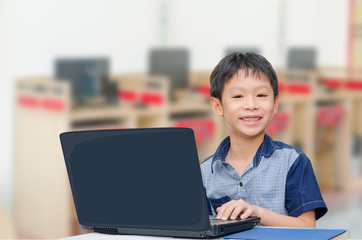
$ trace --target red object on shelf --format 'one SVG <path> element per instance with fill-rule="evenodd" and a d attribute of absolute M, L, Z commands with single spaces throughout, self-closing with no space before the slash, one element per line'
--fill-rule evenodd
<path fill-rule="evenodd" d="M 278 92 L 281 93 L 286 91 L 287 90 L 287 86 L 285 82 L 279 82 L 278 85 Z"/>
<path fill-rule="evenodd" d="M 289 113 L 285 112 L 280 112 L 276 113 L 272 121 L 266 129 L 266 133 L 269 135 L 273 135 L 278 134 L 284 131 L 288 126 L 290 121 L 290 117 Z"/>
<path fill-rule="evenodd" d="M 318 109 L 317 116 L 317 125 L 318 127 L 325 126 L 329 127 L 337 125 L 343 118 L 343 117 L 345 114 L 345 109 L 343 106 L 339 105 L 334 105 L 336 106 L 329 106 L 321 107 Z"/>
<path fill-rule="evenodd" d="M 122 91 L 118 91 L 118 98 L 119 98 L 123 100 L 131 102 L 135 102 L 137 99 L 137 93 L 135 91 L 127 90 L 120 90 Z"/>
<path fill-rule="evenodd" d="M 149 104 L 162 105 L 164 102 L 164 98 L 161 93 L 147 92 L 143 92 L 141 95 L 141 102 L 144 104 Z"/>
<path fill-rule="evenodd" d="M 312 90 L 310 85 L 305 83 L 289 83 L 289 85 L 287 87 L 288 91 L 292 93 L 309 94 L 310 94 Z"/>
<path fill-rule="evenodd" d="M 343 80 L 339 78 L 324 78 L 322 81 L 322 82 L 327 88 L 331 89 L 335 89 L 342 88 L 343 86 Z"/>
<path fill-rule="evenodd" d="M 215 123 L 213 119 L 207 118 L 198 118 L 194 119 L 183 119 L 176 122 L 175 127 L 182 127 L 189 128 L 193 129 L 195 135 L 195 139 L 197 143 L 211 138 L 213 136 L 215 127 Z"/>
<path fill-rule="evenodd" d="M 49 98 L 47 99 L 43 99 L 42 105 L 44 108 L 44 109 L 52 111 L 63 112 L 65 109 L 65 105 L 63 101 L 58 99 L 53 99 Z"/>
<path fill-rule="evenodd" d="M 198 88 L 197 86 L 197 91 L 202 95 L 208 97 L 210 97 L 210 86 L 199 86 Z"/>
<path fill-rule="evenodd" d="M 165 101 L 164 97 L 161 93 L 144 91 L 144 92 L 128 90 L 122 90 L 118 92 L 118 97 L 122 100 L 129 102 L 135 103 L 140 102 L 143 104 L 150 105 L 148 104 L 160 105 L 164 103 Z"/>
<path fill-rule="evenodd" d="M 18 97 L 18 104 L 23 107 L 34 108 L 36 108 L 40 106 L 40 101 L 37 97 L 31 96 L 30 96 L 23 95 Z"/>
<path fill-rule="evenodd" d="M 362 79 L 358 80 L 347 80 L 346 83 L 346 88 L 352 90 L 362 90 Z"/>
<path fill-rule="evenodd" d="M 279 82 L 278 85 L 278 92 L 281 93 L 285 92 L 301 94 L 309 94 L 313 91 L 312 90 L 310 85 L 306 83 L 284 82 Z"/>

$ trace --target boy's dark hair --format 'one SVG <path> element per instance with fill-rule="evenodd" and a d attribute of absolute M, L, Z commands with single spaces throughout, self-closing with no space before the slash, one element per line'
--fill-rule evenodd
<path fill-rule="evenodd" d="M 240 70 L 242 70 L 246 77 L 250 74 L 254 76 L 261 77 L 261 75 L 265 75 L 269 80 L 272 86 L 274 94 L 274 99 L 278 94 L 278 80 L 275 72 L 272 66 L 268 60 L 262 56 L 254 53 L 250 52 L 244 54 L 239 52 L 235 52 L 228 55 L 221 60 L 217 65 L 212 72 L 210 76 L 210 95 L 221 100 L 222 96 L 222 92 L 225 84 Z"/>

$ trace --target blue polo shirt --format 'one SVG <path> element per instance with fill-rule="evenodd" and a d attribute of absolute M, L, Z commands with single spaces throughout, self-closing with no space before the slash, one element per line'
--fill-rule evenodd
<path fill-rule="evenodd" d="M 202 176 L 207 196 L 212 208 L 209 208 L 209 214 L 215 214 L 217 208 L 228 201 L 242 199 L 251 204 L 259 206 L 280 214 L 296 217 L 309 210 L 315 209 L 316 219 L 322 217 L 327 211 L 326 205 L 321 195 L 319 187 L 310 161 L 306 155 L 299 149 L 281 142 L 274 141 L 266 134 L 264 140 L 253 159 L 248 165 L 240 177 L 237 172 L 225 159 L 230 147 L 230 138 L 228 137 L 222 141 L 215 153 L 204 161 L 201 165 Z"/>

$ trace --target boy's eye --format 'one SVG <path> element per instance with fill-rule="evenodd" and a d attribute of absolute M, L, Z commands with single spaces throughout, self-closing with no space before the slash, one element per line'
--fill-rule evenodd
<path fill-rule="evenodd" d="M 233 96 L 233 98 L 242 98 L 242 96 L 240 95 L 237 95 Z"/>
<path fill-rule="evenodd" d="M 257 97 L 267 97 L 267 95 L 265 94 L 258 94 Z"/>

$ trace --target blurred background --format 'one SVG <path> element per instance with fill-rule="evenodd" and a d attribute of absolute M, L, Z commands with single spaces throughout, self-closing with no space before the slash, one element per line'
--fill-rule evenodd
<path fill-rule="evenodd" d="M 200 0 L 196 1 L 142 0 L 133 1 L 125 0 L 32 0 L 0 0 L 0 97 L 1 112 L 0 137 L 0 238 L 56 238 L 85 233 L 78 225 L 58 136 L 62 132 L 72 130 L 142 127 L 189 127 L 194 129 L 200 162 L 214 152 L 219 143 L 228 133 L 222 119 L 215 117 L 209 105 L 209 76 L 213 68 L 226 54 L 236 51 L 246 52 L 252 51 L 263 55 L 271 62 L 278 74 L 280 98 L 279 112 L 267 130 L 272 137 L 297 146 L 305 152 L 311 160 L 329 211 L 323 218 L 317 221 L 317 228 L 350 228 L 352 238 L 362 238 L 361 224 L 362 204 L 362 0 L 253 0 Z"/>

